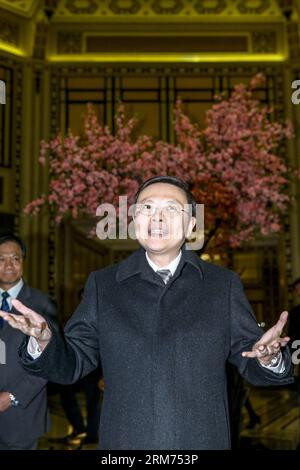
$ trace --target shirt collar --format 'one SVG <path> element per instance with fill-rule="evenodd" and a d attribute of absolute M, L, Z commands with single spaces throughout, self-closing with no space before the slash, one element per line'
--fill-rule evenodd
<path fill-rule="evenodd" d="M 173 276 L 180 261 L 182 254 L 181 249 L 178 255 L 177 255 L 175 259 L 170 262 L 167 266 L 161 267 L 155 264 L 150 258 L 146 250 L 146 253 L 145 251 L 146 258 L 148 262 L 151 267 L 155 272 L 160 269 L 167 269 L 171 271 L 172 276 Z"/>
<path fill-rule="evenodd" d="M 16 284 L 7 291 L 9 294 L 11 298 L 16 298 L 21 290 L 24 284 L 24 282 L 22 278 Z M 2 294 L 4 291 L 1 287 L 0 289 L 0 296 L 2 296 Z"/>

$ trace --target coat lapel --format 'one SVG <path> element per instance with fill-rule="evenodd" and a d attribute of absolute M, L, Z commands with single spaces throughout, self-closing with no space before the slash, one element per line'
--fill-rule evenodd
<path fill-rule="evenodd" d="M 135 275 L 140 275 L 140 278 L 158 285 L 161 285 L 161 280 L 156 273 L 152 269 L 147 261 L 144 248 L 142 247 L 139 249 L 126 259 L 120 263 L 116 274 L 116 278 L 119 283 Z"/>
<path fill-rule="evenodd" d="M 30 290 L 29 286 L 25 283 L 24 283 L 22 288 L 19 293 L 16 299 L 27 305 L 28 302 L 27 302 L 30 297 Z M 11 312 L 15 314 L 20 314 L 13 306 Z"/>

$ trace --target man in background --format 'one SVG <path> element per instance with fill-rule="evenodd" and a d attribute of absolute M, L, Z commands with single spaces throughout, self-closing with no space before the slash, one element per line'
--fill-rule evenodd
<path fill-rule="evenodd" d="M 31 375 L 24 370 L 18 359 L 18 350 L 24 339 L 24 333 L 12 328 L 4 319 L 0 318 L 0 339 L 5 345 L 5 363 L 0 365 L 0 450 L 36 450 L 38 438 L 48 430 L 50 422 L 47 409 L 46 380 Z M 26 284 L 23 279 L 23 266 L 26 253 L 26 248 L 22 240 L 10 234 L 0 236 L 0 307 L 2 311 L 18 313 L 12 306 L 12 299 L 18 299 L 22 302 L 41 312 L 47 318 L 56 316 L 56 309 L 54 303 L 48 296 Z"/>

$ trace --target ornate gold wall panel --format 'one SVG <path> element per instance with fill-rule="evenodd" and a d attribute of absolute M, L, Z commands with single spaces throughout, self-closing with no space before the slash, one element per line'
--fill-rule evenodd
<path fill-rule="evenodd" d="M 11 125 L 13 106 L 13 90 L 12 86 L 13 82 L 13 69 L 9 67 L 0 66 L 0 80 L 4 81 L 6 85 L 6 105 L 1 105 L 0 108 L 0 168 L 12 168 L 12 140 Z"/>
<path fill-rule="evenodd" d="M 153 23 L 138 24 L 124 23 L 106 23 L 102 25 L 81 24 L 80 27 L 56 24 L 51 27 L 47 59 L 51 61 L 76 61 L 111 62 L 116 61 L 167 62 L 244 61 L 284 61 L 287 57 L 284 23 L 262 25 L 258 24 L 244 23 L 237 28 L 235 24 L 229 24 L 225 23 L 221 25 L 209 23 L 202 24 L 194 23 L 167 23 L 161 22 L 157 24 Z M 180 41 L 177 40 L 180 35 Z"/>
<path fill-rule="evenodd" d="M 0 141 L 0 175 L 2 182 L 3 199 L 0 203 L 0 212 L 11 213 L 15 213 L 15 227 L 17 232 L 19 228 L 20 200 L 21 170 L 20 172 L 22 133 L 22 83 L 23 69 L 22 64 L 12 59 L 0 55 L 0 71 L 0 77 L 6 81 L 7 99 L 5 105 L 0 105 L 0 130 L 1 134 Z"/>
<path fill-rule="evenodd" d="M 290 299 L 292 299 L 291 290 L 291 282 L 300 275 L 300 198 L 300 183 L 299 181 L 292 184 L 292 189 L 294 197 L 293 205 L 289 215 L 289 224 L 286 228 L 285 232 L 287 256 L 286 257 L 286 266 L 290 290 Z M 297 168 L 300 168 L 300 104 L 293 104 L 291 100 L 291 93 L 295 90 L 291 88 L 291 85 L 294 80 L 300 80 L 300 64 L 298 59 L 298 62 L 292 62 L 290 67 L 287 68 L 286 73 L 286 111 L 288 116 L 292 121 L 294 127 L 295 137 L 289 146 L 288 159 L 290 164 Z"/>
<path fill-rule="evenodd" d="M 176 99 L 181 98 L 184 103 L 184 109 L 191 117 L 199 122 L 203 122 L 206 110 L 210 107 L 214 99 L 215 94 L 224 91 L 229 91 L 237 82 L 248 80 L 251 75 L 243 72 L 244 68 L 229 68 L 237 74 L 228 74 L 228 68 L 220 68 L 218 72 L 214 72 L 217 68 L 190 66 L 180 67 L 146 66 L 140 67 L 129 66 L 115 67 L 58 67 L 52 68 L 53 74 L 58 70 L 59 78 L 58 83 L 60 98 L 59 112 L 60 116 L 59 127 L 65 131 L 70 127 L 74 132 L 81 133 L 83 126 L 83 116 L 86 111 L 86 102 L 93 103 L 101 122 L 107 124 L 113 129 L 114 123 L 113 117 L 120 101 L 124 103 L 126 111 L 131 115 L 136 114 L 140 118 L 136 133 L 146 133 L 158 138 L 173 140 L 172 132 L 173 110 Z M 272 68 L 271 66 L 266 88 L 259 90 L 258 99 L 274 104 L 279 90 L 275 90 Z M 222 75 L 222 70 L 227 70 L 226 75 Z M 248 70 L 259 70 L 254 67 Z"/>

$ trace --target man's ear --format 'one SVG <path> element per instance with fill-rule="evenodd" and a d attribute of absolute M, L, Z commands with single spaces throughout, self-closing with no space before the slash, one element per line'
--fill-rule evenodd
<path fill-rule="evenodd" d="M 186 234 L 186 238 L 189 238 L 196 224 L 196 217 L 194 217 L 192 216 L 189 221 L 187 226 L 185 236 Z"/>

